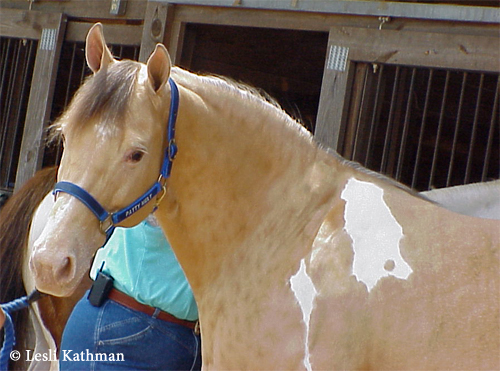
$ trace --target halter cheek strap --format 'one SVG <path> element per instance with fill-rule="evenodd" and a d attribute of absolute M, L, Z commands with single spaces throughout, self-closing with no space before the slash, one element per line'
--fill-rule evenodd
<path fill-rule="evenodd" d="M 173 161 L 177 153 L 177 146 L 175 142 L 175 125 L 177 117 L 179 102 L 179 92 L 177 86 L 171 78 L 168 81 L 171 88 L 171 93 L 170 110 L 167 128 L 167 144 L 161 169 L 159 178 L 146 192 L 129 205 L 113 213 L 108 212 L 91 194 L 81 187 L 71 182 L 63 181 L 56 183 L 53 190 L 54 195 L 60 192 L 64 192 L 73 196 L 83 203 L 89 210 L 93 212 L 100 222 L 101 230 L 106 236 L 106 242 L 111 237 L 116 225 L 134 214 L 151 201 L 156 196 L 161 193 L 156 202 L 155 210 L 165 194 L 165 182 L 170 177 Z"/>

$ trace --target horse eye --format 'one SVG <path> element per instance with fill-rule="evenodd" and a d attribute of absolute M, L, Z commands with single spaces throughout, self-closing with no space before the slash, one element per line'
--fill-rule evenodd
<path fill-rule="evenodd" d="M 134 151 L 127 157 L 127 161 L 129 162 L 136 163 L 142 160 L 143 156 L 144 156 L 144 152 L 140 151 Z"/>

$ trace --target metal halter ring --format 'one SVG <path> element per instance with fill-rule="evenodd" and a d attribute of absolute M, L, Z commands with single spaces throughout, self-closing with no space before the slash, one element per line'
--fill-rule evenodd
<path fill-rule="evenodd" d="M 160 190 L 161 194 L 162 195 L 158 195 L 156 199 L 155 208 L 156 209 L 159 205 L 165 196 L 166 194 L 166 186 L 164 181 L 162 184 L 161 182 L 162 187 L 161 192 Z"/>

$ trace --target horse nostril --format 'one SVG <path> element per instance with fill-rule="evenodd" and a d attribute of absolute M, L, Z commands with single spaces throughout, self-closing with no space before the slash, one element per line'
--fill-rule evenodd
<path fill-rule="evenodd" d="M 37 289 L 55 296 L 69 296 L 73 292 L 77 273 L 76 257 L 71 254 L 57 254 L 51 253 L 46 250 L 36 251 L 31 257 L 30 262 L 30 268 L 34 277 Z"/>
<path fill-rule="evenodd" d="M 58 282 L 65 282 L 69 281 L 74 277 L 75 273 L 75 267 L 74 260 L 73 258 L 68 256 L 63 258 L 58 266 L 55 268 L 54 275 Z"/>

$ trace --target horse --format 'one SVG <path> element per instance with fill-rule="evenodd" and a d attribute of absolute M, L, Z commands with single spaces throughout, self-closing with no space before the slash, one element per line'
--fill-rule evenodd
<path fill-rule="evenodd" d="M 29 240 L 33 240 L 47 219 L 45 214 L 52 206 L 50 194 L 56 180 L 57 167 L 49 167 L 38 172 L 10 197 L 0 212 L 0 264 L 2 268 L 0 272 L 0 302 L 4 303 L 25 295 L 35 289 L 34 281 L 28 267 L 32 244 Z M 32 304 L 29 313 L 25 311 L 14 312 L 12 316 L 16 332 L 16 349 L 21 355 L 20 361 L 10 363 L 11 369 L 34 370 L 58 370 L 58 365 L 55 357 L 59 348 L 64 327 L 73 307 L 83 294 L 84 290 L 90 286 L 90 280 L 85 276 L 80 287 L 70 297 L 60 298 L 48 295 Z M 34 359 L 30 354 L 47 355 L 47 359 Z M 32 362 L 28 362 L 28 358 L 33 358 Z M 28 349 L 33 353 L 25 353 Z"/>
<path fill-rule="evenodd" d="M 197 75 L 172 65 L 165 46 L 158 44 L 146 63 L 115 60 L 106 45 L 101 24 L 95 24 L 86 38 L 86 60 L 93 73 L 80 88 L 68 108 L 53 126 L 53 135 L 63 137 L 64 148 L 55 188 L 56 199 L 45 228 L 35 243 L 29 263 L 39 290 L 58 296 L 69 295 L 78 285 L 96 248 L 103 245 L 115 225 L 133 226 L 153 210 L 191 285 L 199 309 L 204 369 L 308 369 L 499 369 L 500 361 L 499 222 L 455 214 L 417 196 L 398 183 L 345 160 L 317 144 L 311 134 L 278 107 L 249 88 L 220 77 Z"/>
<path fill-rule="evenodd" d="M 0 245 L 9 249 L 11 256 L 4 258 L 12 263 L 13 272 L 0 276 L 0 287 L 11 287 L 15 293 L 2 292 L 8 295 L 2 295 L 1 302 L 12 299 L 18 295 L 24 295 L 26 291 L 30 292 L 34 286 L 33 281 L 29 276 L 26 263 L 21 263 L 17 258 L 22 256 L 27 257 L 30 248 L 23 254 L 11 255 L 20 251 L 33 244 L 26 243 L 24 235 L 35 236 L 39 235 L 38 229 L 45 224 L 47 215 L 46 209 L 51 206 L 52 196 L 43 197 L 44 193 L 50 191 L 55 183 L 57 168 L 53 167 L 37 172 L 31 180 L 15 194 L 14 199 L 9 203 L 8 211 L 0 214 Z M 33 354 L 56 354 L 59 348 L 63 329 L 76 300 L 80 297 L 81 291 L 86 289 L 89 285 L 88 281 L 80 290 L 68 298 L 59 298 L 48 296 L 40 302 L 34 304 L 30 316 L 34 330 L 35 344 Z M 500 208 L 492 203 L 498 195 L 499 180 L 490 182 L 432 190 L 421 194 L 447 208 L 468 215 L 482 217 L 499 216 L 493 213 Z M 23 355 L 30 346 L 27 342 L 28 326 L 28 316 L 19 313 L 17 320 L 18 336 L 18 349 Z M 22 363 L 18 361 L 15 365 L 17 369 L 27 369 L 27 363 L 30 370 L 43 369 L 58 369 L 56 360 L 43 360 Z M 23 276 L 28 277 L 24 282 L 24 288 L 15 285 L 11 286 L 6 280 L 19 282 L 19 264 L 23 265 Z M 3 314 L 0 310 L 0 329 L 3 324 Z M 6 249 L 0 251 L 0 258 L 7 254 Z M 35 230 L 29 234 L 28 229 Z M 15 228 L 11 227 L 15 221 Z"/>
<path fill-rule="evenodd" d="M 431 190 L 421 193 L 425 196 L 451 211 L 463 214 L 482 218 L 486 218 L 500 220 L 500 179 L 495 181 L 483 182 Z"/>
<path fill-rule="evenodd" d="M 24 234 L 19 232 L 28 228 L 26 224 L 31 214 L 46 216 L 46 212 L 42 212 L 47 206 L 38 209 L 41 196 L 53 187 L 55 183 L 57 168 L 53 167 L 37 172 L 30 182 L 23 187 L 9 205 L 9 218 L 0 216 L 0 226 L 3 238 L 0 237 L 1 246 L 9 247 L 11 253 L 22 250 Z M 433 201 L 450 210 L 464 214 L 479 217 L 500 219 L 498 212 L 500 206 L 494 203 L 498 200 L 500 180 L 438 189 L 420 193 Z M 68 299 L 49 297 L 34 305 L 30 320 L 34 321 L 35 335 L 38 339 L 35 352 L 40 354 L 56 352 L 60 344 L 62 332 L 70 312 L 80 293 L 80 291 Z M 23 330 L 18 344 L 22 346 L 23 354 L 27 348 L 24 337 L 28 325 L 26 316 L 19 316 L 18 321 L 20 322 L 17 327 Z M 46 365 L 42 362 L 37 364 L 32 363 L 30 369 L 37 369 L 40 364 L 46 369 Z M 24 223 L 16 223 L 16 228 L 8 228 L 13 221 L 24 221 Z M 31 279 L 27 279 L 28 284 L 31 290 L 34 286 Z M 3 313 L 0 312 L 0 329 L 3 324 Z M 43 203 L 47 203 L 51 196 L 47 195 Z M 7 259 L 15 262 L 12 266 L 16 268 L 16 259 Z M 37 229 L 37 224 L 45 225 L 41 223 L 34 223 L 33 228 Z M 8 278 L 20 277 L 14 273 Z M 23 295 L 24 291 L 22 289 L 18 291 L 19 295 Z M 25 268 L 22 275 L 29 273 Z M 0 277 L 0 283 L 5 281 L 1 279 L 6 275 Z M 2 249 L 0 256 L 6 252 Z M 26 289 L 26 282 L 23 289 Z M 30 255 L 25 253 L 25 257 Z M 9 298 L 15 296 L 11 294 Z"/>

